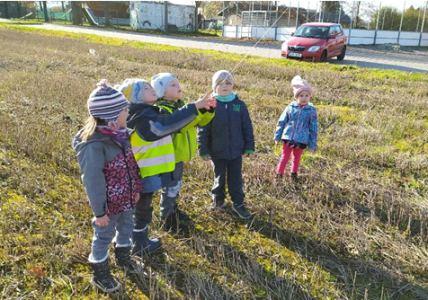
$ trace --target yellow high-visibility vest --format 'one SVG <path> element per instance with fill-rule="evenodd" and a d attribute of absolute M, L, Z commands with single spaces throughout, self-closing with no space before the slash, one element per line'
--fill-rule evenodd
<path fill-rule="evenodd" d="M 171 136 L 169 135 L 152 142 L 146 141 L 140 137 L 140 136 L 135 130 L 130 137 L 130 141 L 133 153 L 139 167 L 141 178 L 157 175 L 174 171 L 175 167 L 175 159 L 174 148 Z"/>

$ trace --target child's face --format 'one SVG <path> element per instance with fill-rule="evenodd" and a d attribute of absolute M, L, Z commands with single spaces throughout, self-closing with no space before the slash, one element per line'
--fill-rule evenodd
<path fill-rule="evenodd" d="M 150 84 L 145 84 L 143 88 L 140 92 L 140 98 L 144 104 L 152 105 L 156 102 L 157 98 L 156 92 Z"/>
<path fill-rule="evenodd" d="M 128 115 L 129 111 L 128 108 L 124 108 L 119 115 L 117 120 L 116 122 L 119 128 L 126 128 L 126 122 Z"/>
<path fill-rule="evenodd" d="M 166 100 L 172 101 L 176 101 L 182 98 L 182 91 L 178 80 L 176 79 L 175 79 L 171 81 L 165 91 L 164 97 L 162 97 Z"/>
<path fill-rule="evenodd" d="M 233 90 L 233 88 L 234 86 L 232 81 L 227 80 L 223 80 L 216 86 L 215 91 L 215 93 L 221 96 L 226 96 L 230 94 Z"/>
<path fill-rule="evenodd" d="M 305 105 L 309 102 L 311 98 L 311 94 L 310 93 L 306 91 L 302 91 L 301 94 L 300 92 L 296 98 L 297 102 L 301 105 Z"/>

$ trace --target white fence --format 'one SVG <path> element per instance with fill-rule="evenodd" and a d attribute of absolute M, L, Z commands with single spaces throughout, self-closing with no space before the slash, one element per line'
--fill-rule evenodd
<path fill-rule="evenodd" d="M 412 32 L 406 32 L 374 30 L 354 29 L 344 29 L 345 36 L 348 36 L 348 44 L 355 45 L 391 44 L 399 44 L 403 46 L 428 46 L 428 33 Z M 273 28 L 254 26 L 231 26 L 225 25 L 223 29 L 223 37 L 232 38 L 252 38 L 257 39 L 261 38 L 266 39 L 283 41 L 287 40 L 291 37 L 291 33 L 295 31 L 295 27 L 277 27 Z"/>

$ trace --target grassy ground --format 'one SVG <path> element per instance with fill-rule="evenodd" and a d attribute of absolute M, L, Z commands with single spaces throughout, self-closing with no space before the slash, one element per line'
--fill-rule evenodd
<path fill-rule="evenodd" d="M 158 231 L 159 221 L 156 215 L 153 227 L 163 240 L 164 251 L 147 261 L 147 275 L 137 280 L 126 279 L 115 266 L 114 271 L 126 285 L 125 292 L 116 298 L 227 299 L 251 298 L 293 299 L 428 299 L 428 218 L 427 214 L 428 136 L 428 75 L 394 71 L 374 70 L 250 57 L 236 70 L 237 90 L 248 105 L 255 127 L 257 156 L 244 162 L 244 175 L 248 205 L 257 217 L 249 224 L 239 221 L 229 213 L 213 214 L 207 211 L 212 174 L 209 166 L 198 158 L 188 164 L 180 205 L 192 220 L 184 233 L 173 235 Z M 100 78 L 107 78 L 115 84 L 130 76 L 148 78 L 157 72 L 168 71 L 177 74 L 190 100 L 209 90 L 211 76 L 218 69 L 233 69 L 242 56 L 211 51 L 190 50 L 97 37 L 24 29 L 10 25 L 0 25 L 0 130 L 0 232 L 3 239 L 0 249 L 0 298 L 105 298 L 95 293 L 89 283 L 90 270 L 85 261 L 91 245 L 90 211 L 79 178 L 79 171 L 70 143 L 72 136 L 82 125 L 87 115 L 85 105 L 88 95 Z M 276 121 L 291 96 L 290 79 L 298 73 L 315 85 L 316 95 L 313 100 L 319 111 L 320 133 L 319 152 L 304 155 L 301 185 L 293 185 L 287 180 L 275 182 L 272 174 L 277 158 L 273 151 L 272 136 Z"/>

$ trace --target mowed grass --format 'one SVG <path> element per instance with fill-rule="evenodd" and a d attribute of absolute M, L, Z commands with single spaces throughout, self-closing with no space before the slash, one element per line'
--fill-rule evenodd
<path fill-rule="evenodd" d="M 291 62 L 285 60 L 248 57 L 235 72 L 238 93 L 247 103 L 253 120 L 258 153 L 243 164 L 247 204 L 256 215 L 251 223 L 240 222 L 230 213 L 211 213 L 207 209 L 212 178 L 211 166 L 197 158 L 187 165 L 180 206 L 192 219 L 187 231 L 174 235 L 159 231 L 158 204 L 156 199 L 153 230 L 162 237 L 164 252 L 147 260 L 147 274 L 136 280 L 126 279 L 113 262 L 113 271 L 126 286 L 118 298 L 195 299 L 428 299 L 428 187 L 428 75 L 401 72 L 361 69 L 353 67 Z M 181 81 L 187 99 L 194 99 L 210 90 L 212 73 L 220 69 L 234 69 L 241 56 L 211 51 L 191 50 L 88 36 L 37 31 L 26 32 L 15 27 L 2 25 L 0 31 L 0 231 L 2 239 L 0 250 L 0 298 L 105 298 L 95 292 L 89 283 L 91 272 L 86 262 L 92 233 L 90 222 L 92 216 L 79 177 L 78 166 L 70 144 L 72 136 L 82 125 L 87 114 L 85 101 L 99 79 L 107 77 L 112 84 L 129 77 L 149 78 L 154 73 L 168 71 L 176 74 Z M 277 160 L 272 141 L 276 121 L 283 109 L 291 100 L 290 80 L 298 73 L 314 85 L 316 92 L 313 100 L 319 111 L 319 150 L 316 154 L 305 153 L 300 186 L 287 181 L 275 182 L 273 172 Z"/>

